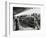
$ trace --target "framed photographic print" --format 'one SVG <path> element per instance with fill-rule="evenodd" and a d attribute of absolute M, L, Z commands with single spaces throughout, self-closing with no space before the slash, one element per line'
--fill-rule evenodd
<path fill-rule="evenodd" d="M 7 4 L 6 9 L 7 7 L 7 12 L 6 10 L 7 14 L 7 24 L 6 28 L 7 26 L 6 32 L 8 36 L 12 36 L 17 37 L 18 35 L 18 37 L 22 36 L 22 37 L 26 35 L 26 33 L 28 37 L 28 34 L 32 35 L 33 37 L 33 35 L 41 33 L 43 29 L 43 28 L 42 24 L 43 26 L 42 22 L 43 24 L 42 20 L 43 10 L 43 5 L 41 4 L 33 4 L 21 3 L 8 2 L 6 2 Z"/>

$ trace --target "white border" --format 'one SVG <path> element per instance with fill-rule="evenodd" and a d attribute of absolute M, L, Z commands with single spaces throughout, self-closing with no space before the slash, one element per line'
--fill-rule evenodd
<path fill-rule="evenodd" d="M 7 34 L 8 36 L 16 36 L 16 35 L 21 35 L 22 34 L 23 35 L 24 32 L 26 34 L 26 32 L 27 32 L 27 34 L 31 34 L 32 35 L 32 32 L 34 36 L 35 34 L 39 34 L 39 33 L 42 34 L 44 29 L 44 26 L 43 26 L 43 21 L 42 21 L 43 19 L 42 19 L 43 18 L 42 16 L 43 16 L 43 7 L 42 4 L 41 5 L 40 4 L 37 5 L 37 4 L 32 4 L 30 5 L 30 4 L 22 4 L 20 3 L 20 4 L 19 3 L 11 3 L 11 2 L 7 2 Z M 13 7 L 17 7 L 18 6 L 18 7 L 38 7 L 41 8 L 41 24 L 42 26 L 41 26 L 41 30 L 36 30 L 36 31 L 33 30 L 33 31 L 29 31 L 29 33 L 28 33 L 28 31 L 23 31 L 22 33 L 21 31 L 15 31 L 13 32 L 13 30 L 12 30 L 13 28 L 12 28 L 13 26 L 11 26 L 13 23 L 12 21 L 13 19 L 11 19 L 13 15 L 12 15 L 13 14 Z M 42 32 L 42 33 L 41 32 Z"/>

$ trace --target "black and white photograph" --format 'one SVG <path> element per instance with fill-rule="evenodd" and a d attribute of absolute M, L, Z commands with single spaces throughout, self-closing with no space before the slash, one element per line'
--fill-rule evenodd
<path fill-rule="evenodd" d="M 13 31 L 26 30 L 40 30 L 40 8 L 34 7 L 13 7 Z"/>
<path fill-rule="evenodd" d="M 0 0 L 0 14 L 1 12 L 0 17 L 0 38 L 6 38 L 4 37 L 9 38 L 46 38 L 46 0 Z"/>

